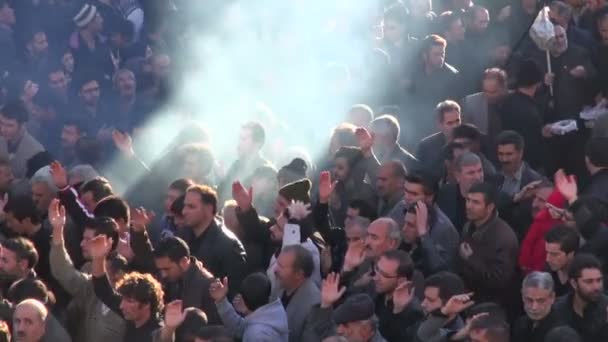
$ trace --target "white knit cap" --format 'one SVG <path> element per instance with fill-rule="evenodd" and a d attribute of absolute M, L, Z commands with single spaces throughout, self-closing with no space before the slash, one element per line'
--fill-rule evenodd
<path fill-rule="evenodd" d="M 81 28 L 87 26 L 95 17 L 97 13 L 97 11 L 96 6 L 89 4 L 84 4 L 80 11 L 74 16 L 73 20 L 77 26 Z"/>

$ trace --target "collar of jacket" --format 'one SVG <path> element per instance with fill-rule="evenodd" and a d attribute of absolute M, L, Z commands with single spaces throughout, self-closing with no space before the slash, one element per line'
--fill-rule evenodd
<path fill-rule="evenodd" d="M 498 218 L 498 213 L 495 211 L 487 222 L 478 227 L 475 227 L 474 223 L 470 221 L 465 225 L 463 235 L 466 236 L 471 236 L 475 240 L 480 240 L 484 234 L 489 229 L 494 226 Z"/>

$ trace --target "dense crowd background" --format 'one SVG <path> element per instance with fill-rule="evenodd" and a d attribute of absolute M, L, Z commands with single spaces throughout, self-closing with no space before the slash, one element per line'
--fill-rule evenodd
<path fill-rule="evenodd" d="M 0 0 L 0 341 L 38 342 L 95 341 L 212 341 L 367 342 L 450 341 L 501 342 L 608 341 L 608 297 L 602 280 L 608 261 L 608 0 L 536 0 L 388 0 L 330 1 L 318 8 L 313 1 L 273 1 L 97 0 Z M 547 52 L 540 49 L 527 33 L 542 7 L 547 5 L 555 33 Z"/>

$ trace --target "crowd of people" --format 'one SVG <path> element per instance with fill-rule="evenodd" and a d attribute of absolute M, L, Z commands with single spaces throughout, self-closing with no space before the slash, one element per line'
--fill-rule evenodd
<path fill-rule="evenodd" d="M 275 33 L 276 49 L 286 49 L 285 38 L 300 49 L 291 67 L 313 55 L 318 69 L 326 72 L 327 96 L 345 98 L 353 105 L 328 114 L 327 122 L 337 122 L 327 141 L 313 141 L 323 153 L 274 142 L 285 136 L 311 144 L 296 124 L 284 126 L 268 121 L 270 107 L 287 123 L 291 113 L 280 114 L 289 99 L 271 96 L 240 124 L 235 160 L 227 166 L 210 140 L 209 122 L 235 126 L 219 113 L 189 116 L 171 113 L 183 75 L 197 62 L 189 52 L 192 32 L 222 30 L 222 11 L 240 1 L 70 0 L 0 0 L 0 341 L 37 342 L 151 341 L 386 342 L 468 341 L 477 342 L 608 342 L 608 296 L 602 279 L 608 265 L 608 0 L 374 0 L 364 19 L 337 5 L 332 13 L 320 13 L 318 22 L 330 21 L 334 30 L 323 29 L 323 44 L 353 37 L 366 42 L 359 59 L 314 43 L 298 45 L 298 30 Z M 159 159 L 150 157 L 146 147 L 154 146 L 156 136 L 144 133 L 153 117 L 171 115 L 184 126 Z M 244 13 L 277 30 L 308 3 L 287 2 L 273 15 L 260 16 L 268 2 L 242 5 L 260 10 Z M 299 82 L 252 68 L 242 78 L 269 95 Z M 545 52 L 527 34 L 542 7 L 548 6 L 554 36 Z"/>

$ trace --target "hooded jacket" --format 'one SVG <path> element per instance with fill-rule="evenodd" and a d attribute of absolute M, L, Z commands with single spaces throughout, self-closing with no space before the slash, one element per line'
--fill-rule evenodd
<path fill-rule="evenodd" d="M 280 300 L 278 299 L 257 309 L 253 312 L 244 318 L 237 313 L 227 299 L 225 299 L 216 305 L 223 323 L 229 331 L 244 342 L 254 341 L 259 342 L 287 342 L 289 338 L 289 334 L 287 314 Z"/>

